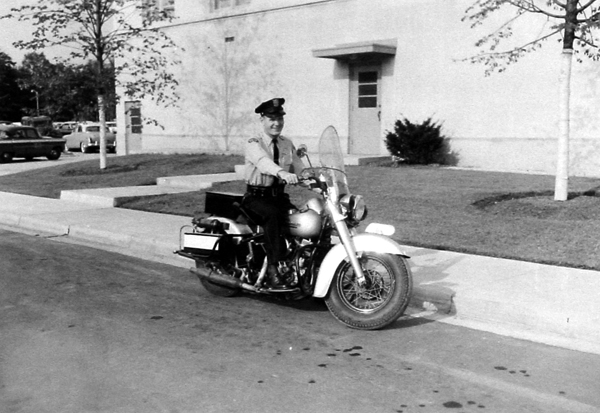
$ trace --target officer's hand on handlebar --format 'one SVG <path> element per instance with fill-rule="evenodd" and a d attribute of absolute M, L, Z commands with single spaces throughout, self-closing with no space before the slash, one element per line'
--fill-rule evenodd
<path fill-rule="evenodd" d="M 299 180 L 296 174 L 284 171 L 281 171 L 278 173 L 278 177 L 287 183 L 293 185 L 298 184 Z"/>

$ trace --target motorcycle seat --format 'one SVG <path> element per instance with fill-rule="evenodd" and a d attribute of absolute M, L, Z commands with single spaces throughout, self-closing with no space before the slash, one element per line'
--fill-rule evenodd
<path fill-rule="evenodd" d="M 240 203 L 234 201 L 233 206 L 240 211 L 240 215 L 237 220 L 239 222 L 247 225 L 252 226 L 258 227 L 261 220 L 260 216 L 252 211 L 244 208 Z"/>

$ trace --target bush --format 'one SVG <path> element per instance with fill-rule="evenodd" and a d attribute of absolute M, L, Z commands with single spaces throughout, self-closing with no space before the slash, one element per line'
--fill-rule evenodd
<path fill-rule="evenodd" d="M 426 119 L 423 123 L 419 124 L 411 123 L 407 118 L 396 120 L 394 132 L 386 131 L 385 142 L 388 150 L 394 158 L 397 161 L 409 164 L 419 164 L 423 165 L 432 164 L 456 164 L 456 156 L 450 152 L 446 137 L 442 135 L 441 128 L 441 124 L 435 122 L 430 118 Z"/>

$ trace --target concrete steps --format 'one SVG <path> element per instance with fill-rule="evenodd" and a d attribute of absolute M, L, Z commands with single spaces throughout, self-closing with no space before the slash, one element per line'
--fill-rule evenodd
<path fill-rule="evenodd" d="M 226 182 L 240 179 L 236 173 L 224 173 L 222 174 L 212 174 L 165 177 L 158 177 L 156 185 L 88 189 L 76 190 L 65 190 L 61 191 L 60 200 L 82 203 L 102 208 L 108 208 L 117 207 L 128 200 L 141 197 L 148 196 L 189 192 L 210 188 L 214 182 Z"/>

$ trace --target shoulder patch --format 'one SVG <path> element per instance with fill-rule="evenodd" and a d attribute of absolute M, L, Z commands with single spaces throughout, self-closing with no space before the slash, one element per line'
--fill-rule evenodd
<path fill-rule="evenodd" d="M 252 138 L 248 140 L 248 143 L 254 143 L 252 142 L 260 143 L 260 141 L 256 138 Z"/>

